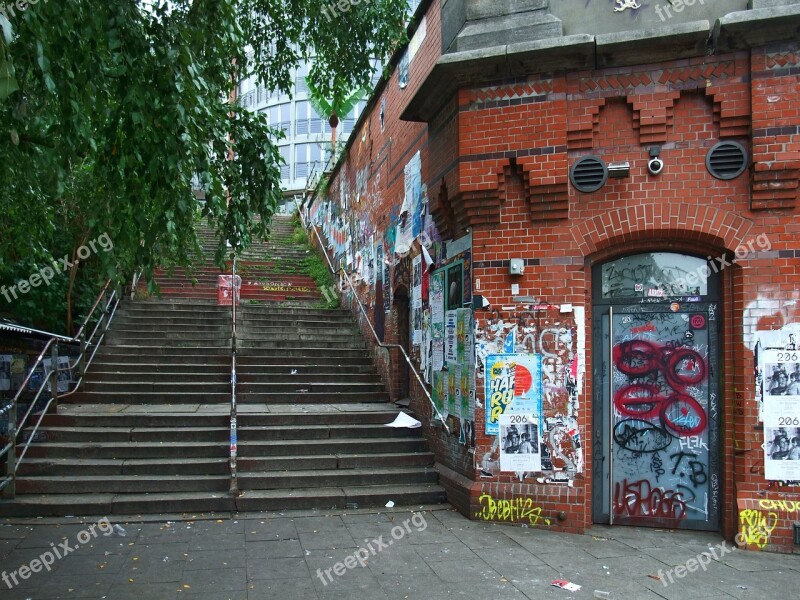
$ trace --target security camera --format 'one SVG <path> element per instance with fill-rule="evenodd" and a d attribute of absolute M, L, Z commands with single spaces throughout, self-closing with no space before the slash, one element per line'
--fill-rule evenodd
<path fill-rule="evenodd" d="M 648 163 L 648 170 L 651 174 L 655 176 L 660 174 L 664 167 L 664 163 L 659 157 L 661 148 L 658 146 L 652 146 L 649 151 L 650 159 Z"/>
<path fill-rule="evenodd" d="M 664 162 L 660 158 L 656 157 L 648 160 L 648 170 L 651 175 L 659 175 L 662 171 L 664 167 Z"/>

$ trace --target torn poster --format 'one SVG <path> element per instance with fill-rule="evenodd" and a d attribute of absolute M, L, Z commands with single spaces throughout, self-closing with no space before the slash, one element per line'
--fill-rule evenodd
<path fill-rule="evenodd" d="M 501 471 L 524 472 L 540 472 L 542 468 L 539 439 L 539 422 L 532 414 L 512 413 L 507 413 L 500 416 L 499 421 L 500 438 L 501 442 L 500 459 Z"/>

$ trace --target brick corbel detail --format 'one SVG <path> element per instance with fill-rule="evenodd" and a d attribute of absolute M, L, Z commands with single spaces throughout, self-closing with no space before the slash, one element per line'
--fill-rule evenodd
<path fill-rule="evenodd" d="M 500 200 L 497 188 L 466 191 L 461 192 L 454 201 L 455 226 L 457 230 L 453 234 L 461 233 L 467 227 L 486 226 L 496 226 L 500 224 Z"/>
<path fill-rule="evenodd" d="M 718 124 L 721 138 L 744 136 L 749 135 L 751 118 L 750 113 L 750 93 L 748 87 L 742 83 L 735 86 L 728 85 L 722 86 L 708 85 L 705 90 L 706 96 L 712 99 L 714 108 L 714 122 Z"/>
<path fill-rule="evenodd" d="M 751 203 L 751 210 L 793 209 L 797 206 L 800 193 L 800 160 L 796 161 L 755 162 L 752 180 Z"/>
<path fill-rule="evenodd" d="M 591 150 L 593 147 L 593 137 L 597 134 L 599 126 L 599 117 L 600 109 L 605 105 L 606 101 L 603 97 L 588 101 L 580 102 L 579 108 L 570 115 L 568 120 L 567 139 L 569 151 L 585 149 Z"/>
<path fill-rule="evenodd" d="M 633 109 L 633 123 L 634 129 L 639 129 L 640 144 L 667 143 L 668 128 L 672 127 L 674 103 L 680 96 L 680 91 L 669 91 L 671 92 L 652 93 L 628 96 L 627 101 Z"/>
<path fill-rule="evenodd" d="M 443 239 L 448 239 L 454 237 L 454 233 L 456 219 L 454 214 L 453 205 L 449 197 L 446 183 L 442 180 L 437 194 L 431 196 L 429 209 L 439 233 Z"/>
<path fill-rule="evenodd" d="M 517 159 L 516 164 L 507 164 L 499 175 L 500 180 L 498 189 L 501 199 L 505 201 L 505 179 L 511 175 L 512 169 L 516 171 L 523 183 L 525 198 L 529 206 L 532 221 L 551 221 L 569 218 L 568 163 L 566 152 L 553 155 L 542 155 Z"/>

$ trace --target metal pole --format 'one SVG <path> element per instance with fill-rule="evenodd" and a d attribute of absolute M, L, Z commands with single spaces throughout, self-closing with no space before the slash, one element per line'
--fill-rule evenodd
<path fill-rule="evenodd" d="M 3 498 L 7 499 L 11 499 L 15 498 L 15 489 L 16 451 L 17 406 L 16 395 L 12 402 L 12 406 L 9 412 L 9 418 L 7 431 L 10 445 L 7 455 L 6 468 L 6 475 L 11 477 L 11 481 L 2 491 Z"/>
<path fill-rule="evenodd" d="M 53 346 L 51 354 L 51 371 L 50 375 L 51 383 L 51 393 L 53 401 L 53 406 L 57 408 L 58 394 L 58 341 Z"/>

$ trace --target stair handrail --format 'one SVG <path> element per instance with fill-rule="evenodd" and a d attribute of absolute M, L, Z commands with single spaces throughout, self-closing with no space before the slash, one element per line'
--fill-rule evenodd
<path fill-rule="evenodd" d="M 105 303 L 103 301 L 112 284 L 109 278 L 75 336 L 71 337 L 52 334 L 28 371 L 21 385 L 10 402 L 0 410 L 0 414 L 9 413 L 7 432 L 8 440 L 0 452 L 0 459 L 6 455 L 5 477 L 0 482 L 0 490 L 5 498 L 14 498 L 16 494 L 16 474 L 45 416 L 53 403 L 64 397 L 74 394 L 81 386 L 86 372 L 104 339 L 109 326 L 115 314 L 120 300 L 116 289 L 112 291 Z M 18 408 L 19 400 L 39 366 L 44 370 L 43 362 L 49 349 L 51 357 L 51 368 L 45 375 L 23 417 L 18 419 Z M 17 439 L 26 426 L 32 412 L 49 382 L 51 396 L 42 410 L 18 457 L 16 453 Z M 79 354 L 75 361 L 63 369 L 58 366 L 58 343 L 80 344 Z M 62 394 L 58 390 L 58 371 L 70 371 L 77 367 L 79 378 L 72 389 Z M 94 313 L 101 306 L 102 313 L 91 334 L 87 337 L 87 328 Z M 48 333 L 28 328 L 14 326 L 18 329 L 25 330 L 35 333 Z M 94 338 L 101 326 L 101 335 L 95 343 Z M 89 348 L 93 348 L 87 362 L 86 356 Z"/>
<path fill-rule="evenodd" d="M 237 286 L 236 257 L 234 256 L 232 261 L 231 274 L 232 333 L 231 338 L 231 393 L 230 416 L 230 446 L 229 461 L 230 481 L 229 494 L 234 497 L 239 496 L 237 471 L 238 438 L 237 417 L 237 400 L 236 396 L 237 378 L 237 305 L 239 301 L 239 286 Z"/>
<path fill-rule="evenodd" d="M 307 222 L 298 205 L 298 214 L 305 228 L 313 230 L 318 241 L 324 257 L 334 277 L 341 272 L 343 273 L 362 314 L 368 325 L 377 346 L 388 349 L 395 348 L 400 350 L 411 371 L 419 383 L 422 390 L 436 414 L 438 419 L 441 423 L 448 435 L 452 435 L 444 418 L 435 403 L 416 367 L 415 367 L 403 346 L 399 344 L 388 344 L 381 341 L 378 336 L 374 328 L 362 302 L 360 300 L 349 275 L 344 268 L 335 269 L 325 249 L 325 245 L 319 232 L 315 224 Z"/>

